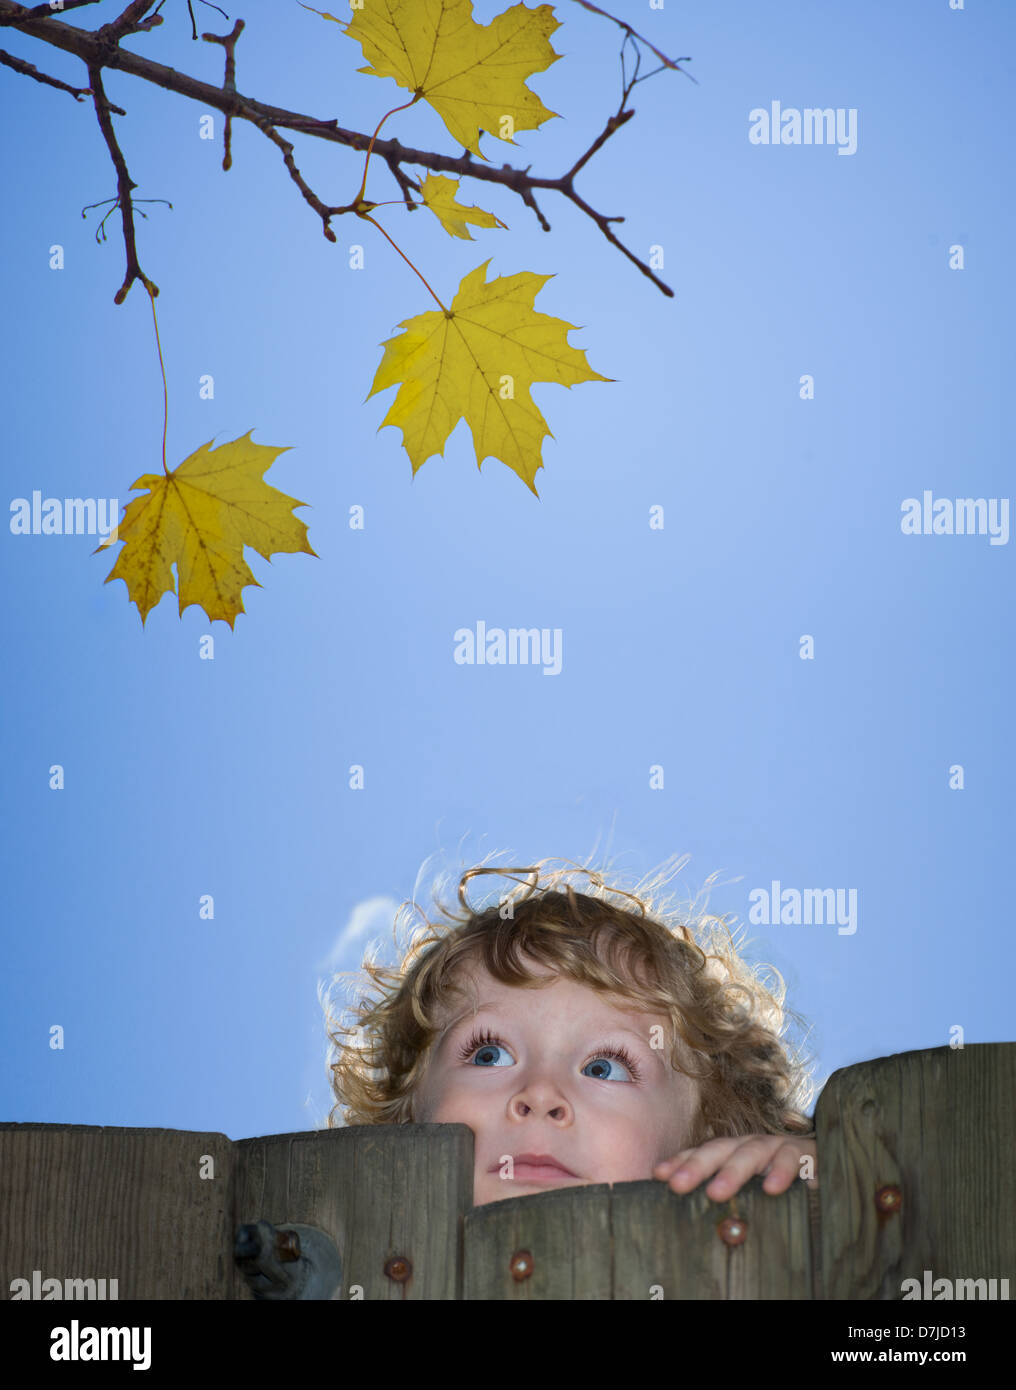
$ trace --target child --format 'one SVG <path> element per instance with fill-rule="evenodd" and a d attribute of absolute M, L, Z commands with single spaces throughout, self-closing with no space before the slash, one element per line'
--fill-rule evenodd
<path fill-rule="evenodd" d="M 722 921 L 702 916 L 694 933 L 587 871 L 596 893 L 557 888 L 569 871 L 551 873 L 537 893 L 540 865 L 528 870 L 473 868 L 458 884 L 463 915 L 440 910 L 454 925 L 416 934 L 397 971 L 363 963 L 382 997 L 359 1002 L 353 1043 L 328 1033 L 339 1052 L 330 1069 L 337 1102 L 327 1123 L 343 1108 L 345 1124 L 454 1122 L 468 1125 L 475 1135 L 474 1205 L 560 1187 L 656 1178 L 685 1193 L 712 1176 L 706 1194 L 718 1202 L 731 1197 L 753 1174 L 765 1174 L 764 1191 L 781 1194 L 800 1174 L 814 1187 L 813 1125 L 801 1110 L 813 1091 L 804 1068 L 780 1042 L 784 1020 L 782 979 L 772 993 L 740 957 Z M 464 893 L 469 878 L 482 873 L 528 874 L 528 887 L 485 909 L 472 910 Z"/>

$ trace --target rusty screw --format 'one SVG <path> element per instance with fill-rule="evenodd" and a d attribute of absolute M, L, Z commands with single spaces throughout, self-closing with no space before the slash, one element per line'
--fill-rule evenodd
<path fill-rule="evenodd" d="M 301 1248 L 298 1233 L 292 1230 L 281 1230 L 276 1232 L 275 1250 L 276 1256 L 280 1262 L 294 1262 L 299 1260 L 301 1256 Z"/>
<path fill-rule="evenodd" d="M 529 1250 L 518 1250 L 512 1255 L 510 1263 L 510 1270 L 513 1278 L 519 1283 L 532 1275 L 534 1267 L 534 1258 Z"/>
<path fill-rule="evenodd" d="M 729 1217 L 717 1224 L 717 1231 L 721 1240 L 729 1246 L 736 1246 L 742 1244 L 747 1237 L 748 1223 L 742 1218 Z"/>
<path fill-rule="evenodd" d="M 902 1194 L 900 1188 L 895 1185 L 885 1185 L 877 1190 L 875 1200 L 878 1210 L 885 1213 L 894 1212 L 900 1209 L 902 1205 Z"/>
<path fill-rule="evenodd" d="M 384 1274 L 397 1283 L 404 1283 L 409 1279 L 412 1273 L 412 1265 L 410 1260 L 403 1256 L 393 1256 L 387 1260 L 384 1266 Z"/>

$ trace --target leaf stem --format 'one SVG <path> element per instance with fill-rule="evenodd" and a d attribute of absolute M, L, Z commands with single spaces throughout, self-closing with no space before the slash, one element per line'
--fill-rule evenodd
<path fill-rule="evenodd" d="M 149 283 L 145 281 L 152 305 L 153 319 L 164 394 L 164 422 L 162 442 L 162 460 L 164 472 L 168 477 L 168 472 L 166 460 L 166 448 L 168 425 L 168 388 L 155 307 L 155 296 Z"/>
<path fill-rule="evenodd" d="M 398 246 L 382 226 L 378 223 L 368 213 L 359 213 L 361 217 L 375 226 L 390 243 L 407 264 L 419 277 L 441 309 L 447 314 L 448 310 L 420 271 Z"/>
<path fill-rule="evenodd" d="M 353 203 L 360 202 L 364 196 L 369 163 L 375 142 L 383 124 L 392 115 L 399 111 L 407 109 L 419 100 L 421 94 L 417 91 L 410 101 L 389 111 L 382 117 L 371 138 L 367 151 L 361 184 L 359 191 Z"/>

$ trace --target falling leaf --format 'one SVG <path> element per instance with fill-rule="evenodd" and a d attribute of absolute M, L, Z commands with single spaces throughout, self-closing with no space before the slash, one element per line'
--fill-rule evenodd
<path fill-rule="evenodd" d="M 471 0 L 366 0 L 348 22 L 317 10 L 322 17 L 345 25 L 345 32 L 360 43 L 368 65 L 358 71 L 394 79 L 402 88 L 427 100 L 443 120 L 454 140 L 483 159 L 478 140 L 481 130 L 514 144 L 513 131 L 536 128 L 554 115 L 525 84 L 525 79 L 551 66 L 561 55 L 554 51 L 548 39 L 560 26 L 548 4 L 532 9 L 518 3 L 483 26 L 473 20 Z"/>
<path fill-rule="evenodd" d="M 478 468 L 486 457 L 495 457 L 514 470 L 536 496 L 535 475 L 541 464 L 542 439 L 552 433 L 529 395 L 529 387 L 538 380 L 570 386 L 588 380 L 611 381 L 588 367 L 584 351 L 568 345 L 567 334 L 575 326 L 534 310 L 535 296 L 552 276 L 524 272 L 486 282 L 487 261 L 464 277 L 450 309 L 426 312 L 399 324 L 406 331 L 384 343 L 385 353 L 367 397 L 398 383 L 399 391 L 381 426 L 400 426 L 414 474 L 431 455 L 443 455 L 445 443 L 460 419 L 465 418 L 471 429 Z"/>
<path fill-rule="evenodd" d="M 439 219 L 442 225 L 450 235 L 474 241 L 468 229 L 467 222 L 482 227 L 507 229 L 506 225 L 493 214 L 474 206 L 466 206 L 457 202 L 457 196 L 460 180 L 437 175 L 427 175 L 421 187 L 421 195 L 425 204 Z"/>
<path fill-rule="evenodd" d="M 250 432 L 211 451 L 210 440 L 167 474 L 145 474 L 132 485 L 132 490 L 147 489 L 147 495 L 130 501 L 115 534 L 92 554 L 119 540 L 125 543 L 105 583 L 122 578 L 144 621 L 166 592 L 178 592 L 171 567 L 175 562 L 179 581 L 179 615 L 194 603 L 203 609 L 210 621 L 221 619 L 233 627 L 236 614 L 243 612 L 242 588 L 252 585 L 261 587 L 243 559 L 243 546 L 249 546 L 270 561 L 272 553 L 301 552 L 316 555 L 307 540 L 307 526 L 293 515 L 291 507 L 307 505 L 267 485 L 262 475 L 284 449 L 252 443 Z"/>

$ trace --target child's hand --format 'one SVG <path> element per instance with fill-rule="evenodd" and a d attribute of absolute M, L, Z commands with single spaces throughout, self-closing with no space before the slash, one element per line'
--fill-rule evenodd
<path fill-rule="evenodd" d="M 697 1148 L 683 1150 L 673 1158 L 657 1164 L 653 1171 L 653 1177 L 666 1181 L 675 1192 L 686 1193 L 698 1186 L 708 1175 L 715 1174 L 705 1193 L 712 1201 L 723 1201 L 734 1195 L 751 1176 L 767 1173 L 762 1189 L 773 1196 L 785 1192 L 801 1173 L 801 1158 L 807 1155 L 812 1159 L 811 1171 L 816 1171 L 817 1150 L 815 1140 L 781 1135 L 752 1135 L 711 1139 Z M 817 1178 L 805 1178 L 810 1188 L 818 1187 Z"/>

